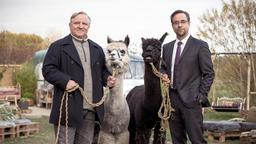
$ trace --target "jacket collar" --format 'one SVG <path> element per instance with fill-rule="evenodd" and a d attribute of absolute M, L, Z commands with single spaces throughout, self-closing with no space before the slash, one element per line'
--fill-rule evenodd
<path fill-rule="evenodd" d="M 68 55 L 77 63 L 82 67 L 82 65 L 81 61 L 79 57 L 79 55 L 72 40 L 72 37 L 70 33 L 68 36 L 64 37 L 61 43 L 62 48 L 63 46 L 63 51 Z M 101 47 L 100 46 L 96 44 L 96 43 L 89 39 L 88 40 L 90 50 L 91 64 L 91 66 L 94 62 L 93 59 L 93 55 L 95 55 L 97 49 Z"/>
<path fill-rule="evenodd" d="M 188 50 L 192 43 L 193 37 L 190 35 L 186 41 L 186 43 L 183 50 L 180 58 L 178 62 L 179 63 L 184 56 L 184 55 Z M 171 42 L 170 45 L 170 46 L 172 49 L 170 52 L 170 60 L 172 63 L 172 58 L 174 47 L 176 40 L 175 40 Z"/>
<path fill-rule="evenodd" d="M 68 55 L 77 63 L 82 66 L 78 53 L 72 40 L 72 36 L 71 35 L 67 35 L 69 36 L 64 37 L 62 42 L 61 45 L 63 49 L 64 52 Z"/>
<path fill-rule="evenodd" d="M 193 40 L 192 42 L 193 37 L 191 36 L 189 36 L 185 44 L 184 48 L 180 57 L 180 58 L 177 63 L 179 63 L 183 58 L 187 51 L 188 51 L 189 47 L 191 47 Z M 173 48 L 174 46 L 175 40 L 172 46 Z"/>
<path fill-rule="evenodd" d="M 182 53 L 180 58 L 178 62 L 183 58 L 185 53 L 188 51 L 189 47 L 191 47 L 192 43 L 191 45 L 193 37 L 191 36 L 189 36 L 187 40 Z"/>

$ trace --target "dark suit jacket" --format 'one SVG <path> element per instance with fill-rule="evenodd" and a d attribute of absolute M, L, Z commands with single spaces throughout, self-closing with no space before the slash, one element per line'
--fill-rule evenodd
<path fill-rule="evenodd" d="M 59 113 L 61 101 L 62 96 L 66 87 L 67 82 L 71 79 L 77 82 L 79 86 L 83 88 L 84 82 L 84 70 L 77 51 L 72 40 L 72 36 L 68 35 L 62 39 L 58 40 L 50 45 L 44 60 L 43 67 L 43 75 L 45 79 L 49 82 L 54 85 L 54 92 L 52 110 L 50 116 L 50 123 L 58 124 Z M 106 85 L 107 78 L 110 74 L 105 66 L 105 56 L 101 47 L 97 44 L 90 40 L 88 40 L 90 49 L 91 67 L 92 73 L 93 95 L 93 101 L 98 102 L 103 95 L 103 86 Z M 68 102 L 69 106 L 68 118 L 69 120 L 68 124 L 71 126 L 79 126 L 82 120 L 83 114 L 83 97 L 77 89 L 75 92 L 72 92 Z M 101 106 L 96 108 L 99 120 L 103 120 L 103 106 Z M 65 118 L 63 118 L 61 124 L 65 124 Z M 63 113 L 66 111 L 64 109 Z M 61 115 L 63 117 L 66 115 Z"/>
<path fill-rule="evenodd" d="M 192 107 L 197 104 L 201 103 L 203 107 L 204 106 L 210 106 L 208 99 L 208 93 L 213 82 L 214 78 L 214 74 L 213 65 L 211 59 L 211 53 L 206 42 L 203 41 L 190 36 L 184 48 L 178 63 L 176 78 L 177 83 L 176 86 L 179 94 L 183 103 L 188 107 Z M 171 78 L 171 73 L 172 55 L 175 41 L 171 41 L 173 42 L 168 43 L 163 46 L 163 59 L 166 64 L 161 67 L 163 72 L 168 74 L 169 78 Z"/>

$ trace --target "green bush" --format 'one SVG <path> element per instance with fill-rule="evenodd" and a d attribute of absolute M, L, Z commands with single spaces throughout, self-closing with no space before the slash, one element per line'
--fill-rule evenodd
<path fill-rule="evenodd" d="M 27 62 L 23 64 L 22 63 L 21 69 L 15 72 L 15 76 L 14 81 L 17 85 L 18 82 L 21 86 L 21 97 L 23 98 L 27 98 L 35 100 L 35 92 L 37 84 L 37 81 L 36 76 L 34 71 L 34 67 L 32 63 L 33 62 Z"/>

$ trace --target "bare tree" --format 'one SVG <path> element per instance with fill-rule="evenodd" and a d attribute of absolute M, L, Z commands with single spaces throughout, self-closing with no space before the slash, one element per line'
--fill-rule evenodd
<path fill-rule="evenodd" d="M 215 81 L 222 82 L 223 85 L 217 85 L 220 87 L 225 88 L 230 90 L 233 95 L 239 95 L 245 97 L 248 93 L 248 88 L 245 87 L 249 85 L 249 90 L 256 90 L 255 62 L 256 42 L 256 0 L 231 0 L 227 2 L 223 0 L 223 6 L 221 11 L 214 9 L 203 14 L 199 21 L 203 24 L 199 26 L 199 31 L 198 36 L 209 41 L 211 45 L 212 51 L 216 52 L 235 53 L 240 53 L 241 57 L 237 56 L 220 56 L 216 59 L 221 59 L 221 67 Z M 227 82 L 231 83 L 230 86 Z M 236 91 L 239 90 L 240 92 Z"/>
<path fill-rule="evenodd" d="M 58 30 L 54 28 L 50 28 L 48 31 L 46 38 L 44 38 L 44 42 L 43 46 L 44 44 L 44 49 L 48 48 L 51 43 L 62 37 L 62 33 L 58 31 Z"/>

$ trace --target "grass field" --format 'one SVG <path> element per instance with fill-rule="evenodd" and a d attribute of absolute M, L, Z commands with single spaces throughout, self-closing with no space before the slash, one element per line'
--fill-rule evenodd
<path fill-rule="evenodd" d="M 30 136 L 27 138 L 14 138 L 12 139 L 8 138 L 2 143 L 5 144 L 54 144 L 54 134 L 52 125 L 48 123 L 48 117 L 44 117 L 46 116 L 40 118 L 34 119 L 31 120 L 40 123 L 40 132 Z M 204 116 L 205 120 L 225 120 L 236 117 L 240 117 L 238 113 L 222 113 L 209 110 Z M 224 144 L 239 144 L 239 140 L 237 139 L 227 139 L 225 143 L 221 143 Z M 167 135 L 168 144 L 171 144 L 171 140 L 170 135 L 168 132 Z M 209 144 L 216 144 L 216 142 L 209 142 Z"/>

